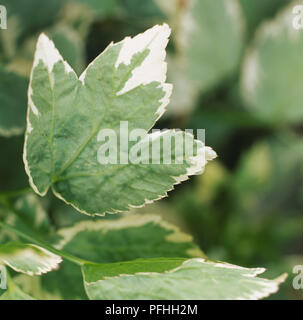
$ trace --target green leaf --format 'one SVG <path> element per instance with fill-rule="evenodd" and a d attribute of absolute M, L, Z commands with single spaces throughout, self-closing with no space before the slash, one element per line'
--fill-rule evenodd
<path fill-rule="evenodd" d="M 186 65 L 185 71 L 189 78 L 201 91 L 206 91 L 216 85 L 226 77 L 231 75 L 235 71 L 238 66 L 244 38 L 243 18 L 241 12 L 238 2 L 233 0 L 205 0 L 201 1 L 197 0 L 193 0 L 186 6 L 182 13 L 180 27 L 176 40 L 181 50 L 181 54 L 185 60 L 184 64 Z"/>
<path fill-rule="evenodd" d="M 158 18 L 162 16 L 161 11 L 157 5 L 156 4 L 154 0 L 145 0 L 144 2 L 140 0 L 120 0 L 120 6 L 126 11 L 128 15 L 132 16 L 134 18 L 138 19 L 138 17 L 151 18 Z"/>
<path fill-rule="evenodd" d="M 207 162 L 216 156 L 215 152 L 200 141 L 194 140 L 192 135 L 178 131 L 168 130 L 164 132 L 148 134 L 139 141 L 140 150 L 149 150 L 152 143 L 159 143 L 165 138 L 181 138 L 194 145 L 194 155 L 184 151 L 182 164 L 151 164 L 151 151 L 145 159 L 148 163 L 111 164 L 101 165 L 97 158 L 98 150 L 102 144 L 96 140 L 100 129 L 110 128 L 119 136 L 121 121 L 128 121 L 128 131 L 139 128 L 149 131 L 164 112 L 172 89 L 170 84 L 165 83 L 166 74 L 165 51 L 171 29 L 166 25 L 158 25 L 133 38 L 128 37 L 120 43 L 109 45 L 107 49 L 90 64 L 79 79 L 69 65 L 64 61 L 50 40 L 43 33 L 38 41 L 29 90 L 29 103 L 24 158 L 26 171 L 30 179 L 30 183 L 37 194 L 44 196 L 51 187 L 54 194 L 83 213 L 94 215 L 128 210 L 133 206 L 140 206 L 163 197 L 177 184 L 187 179 L 189 175 L 201 173 Z M 171 151 L 172 159 L 179 159 L 173 142 L 169 151 L 161 145 L 161 154 Z M 127 155 L 132 149 L 132 143 L 128 146 Z"/>
<path fill-rule="evenodd" d="M 56 246 L 57 249 L 62 249 L 74 255 L 90 261 L 101 262 L 112 262 L 128 260 L 147 257 L 161 257 L 165 256 L 172 257 L 189 257 L 194 256 L 203 258 L 203 254 L 199 249 L 192 241 L 192 237 L 182 232 L 176 227 L 162 220 L 160 216 L 152 215 L 140 215 L 132 214 L 126 215 L 118 219 L 91 221 L 83 221 L 70 228 L 66 228 L 58 231 L 61 240 Z"/>
<path fill-rule="evenodd" d="M 15 215 L 9 210 L 7 208 L 7 217 L 5 220 L 6 223 L 14 227 L 20 231 L 28 235 L 42 239 L 47 238 L 50 234 L 51 230 L 51 225 L 50 220 L 44 208 L 41 204 L 40 199 L 33 193 L 21 196 L 16 200 L 11 209 L 14 210 Z"/>
<path fill-rule="evenodd" d="M 36 300 L 36 299 L 25 293 L 17 286 L 15 285 L 13 288 L 9 287 L 7 291 L 6 291 L 1 295 L 0 296 L 0 300 Z"/>
<path fill-rule="evenodd" d="M 66 1 L 64 0 L 54 0 L 43 3 L 38 0 L 26 0 L 26 4 L 24 3 L 20 4 L 20 0 L 2 0 L 1 2 L 6 8 L 8 13 L 8 17 L 17 17 L 20 22 L 20 30 L 22 31 L 22 35 L 44 28 L 53 23 L 58 16 L 60 10 Z"/>
<path fill-rule="evenodd" d="M 112 15 L 117 12 L 118 8 L 119 8 L 117 0 L 106 1 L 94 0 L 75 0 L 75 2 L 80 2 L 78 3 L 84 4 L 88 6 L 92 9 L 93 9 L 94 14 L 99 15 L 103 17 L 104 16 Z"/>
<path fill-rule="evenodd" d="M 286 4 L 285 0 L 253 0 L 255 1 L 247 0 L 239 0 L 240 3 L 247 22 L 247 28 L 249 33 L 252 33 L 257 26 L 266 18 L 272 17 L 278 10 L 280 8 Z"/>
<path fill-rule="evenodd" d="M 182 5 L 186 5 L 187 3 L 187 1 L 171 0 L 164 1 L 158 0 L 154 0 L 155 3 L 161 10 L 166 16 L 170 17 L 174 17 L 177 13 L 177 12 Z"/>
<path fill-rule="evenodd" d="M 24 170 L 24 164 L 22 160 L 22 153 L 24 141 L 24 136 L 15 136 L 8 139 L 0 136 L 0 146 L 1 150 L 5 150 L 5 156 L 0 157 L 0 191 L 9 191 L 21 189 L 28 187 L 28 178 Z"/>
<path fill-rule="evenodd" d="M 270 124 L 283 125 L 300 123 L 303 118 L 303 112 L 302 103 L 303 95 L 301 87 L 301 83 L 303 80 L 303 67 L 301 61 L 301 53 L 303 46 L 303 33 L 293 27 L 292 22 L 295 17 L 292 12 L 294 4 L 292 3 L 274 19 L 265 23 L 258 29 L 253 43 L 251 47 L 247 52 L 242 72 L 242 93 L 248 109 L 256 116 Z M 286 58 L 289 63 L 284 63 Z"/>
<path fill-rule="evenodd" d="M 48 272 L 58 267 L 58 264 L 63 260 L 58 256 L 38 246 L 31 244 L 27 244 L 16 242 L 10 242 L 0 246 L 0 263 L 5 264 L 10 267 L 17 272 L 24 273 L 30 275 L 40 275 L 44 273 Z"/>
<path fill-rule="evenodd" d="M 24 77 L 12 72 L 7 71 L 2 67 L 0 67 L 0 136 L 9 137 L 15 135 L 19 135 L 23 133 L 25 129 L 26 107 L 26 101 L 27 97 L 26 95 L 28 83 L 28 80 Z"/>
<path fill-rule="evenodd" d="M 256 218 L 257 215 L 264 217 L 271 211 L 280 209 L 281 213 L 296 212 L 303 204 L 303 200 L 299 193 L 298 186 L 302 185 L 303 179 L 303 143 L 301 137 L 289 134 L 280 134 L 266 140 L 260 141 L 252 146 L 241 158 L 233 179 L 232 184 L 237 195 L 236 203 L 239 211 L 243 217 L 245 215 Z"/>
<path fill-rule="evenodd" d="M 83 266 L 84 282 L 86 291 L 90 299 L 164 299 L 186 300 L 191 299 L 207 300 L 220 299 L 261 299 L 277 291 L 279 286 L 285 279 L 287 275 L 283 275 L 277 279 L 271 280 L 255 277 L 266 270 L 262 268 L 249 269 L 224 263 L 218 263 L 196 258 L 185 261 L 182 259 L 141 259 L 133 261 L 111 264 L 87 264 Z"/>
<path fill-rule="evenodd" d="M 87 260 L 102 263 L 109 263 L 132 260 L 139 258 L 174 257 L 204 257 L 204 255 L 198 247 L 192 241 L 192 237 L 179 231 L 176 227 L 162 220 L 159 216 L 151 215 L 127 215 L 118 219 L 91 221 L 83 221 L 76 224 L 72 227 L 63 229 L 57 232 L 61 240 L 55 245 L 57 249 L 67 252 Z M 42 277 L 42 286 L 44 290 L 65 299 L 85 298 L 85 293 L 81 285 L 82 279 L 80 267 L 74 265 L 64 260 L 60 265 L 59 270 L 47 274 Z M 79 283 L 77 287 L 72 284 Z"/>
<path fill-rule="evenodd" d="M 34 298 L 24 292 L 8 275 L 7 280 L 7 289 L 5 290 L 0 289 L 0 300 L 35 300 Z"/>
<path fill-rule="evenodd" d="M 168 112 L 175 116 L 179 116 L 180 117 L 185 116 L 191 113 L 196 105 L 196 102 L 200 92 L 199 88 L 192 83 L 189 78 L 187 74 L 184 70 L 186 70 L 186 62 L 182 58 L 178 57 L 169 57 L 168 62 L 168 77 L 169 81 L 173 84 L 174 90 L 171 97 L 171 101 L 168 107 Z"/>
<path fill-rule="evenodd" d="M 36 195 L 32 194 L 28 194 L 21 197 L 16 201 L 15 206 L 16 210 L 19 211 L 22 216 L 24 223 L 31 227 L 32 230 L 35 230 L 35 232 L 39 232 L 42 236 L 47 236 L 50 230 L 51 226 L 50 220 L 47 213 L 44 208 L 41 204 L 40 199 Z M 23 231 L 22 226 L 17 224 L 13 225 L 19 230 Z"/>

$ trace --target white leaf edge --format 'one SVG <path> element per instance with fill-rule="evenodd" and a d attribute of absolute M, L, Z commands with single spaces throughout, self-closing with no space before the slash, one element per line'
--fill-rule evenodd
<path fill-rule="evenodd" d="M 85 279 L 85 274 L 84 277 L 85 289 L 88 296 L 89 296 L 86 286 L 88 287 L 91 285 L 100 284 L 108 279 L 117 279 L 127 277 L 134 277 L 142 275 L 160 275 L 177 272 L 183 268 L 187 264 L 194 262 L 211 265 L 216 268 L 229 269 L 237 269 L 247 273 L 241 273 L 241 277 L 242 276 L 250 278 L 254 278 L 266 271 L 266 268 L 247 268 L 227 263 L 219 262 L 215 262 L 209 261 L 203 258 L 193 258 L 185 261 L 179 266 L 171 270 L 166 271 L 162 273 L 154 272 L 140 272 L 133 274 L 121 274 L 117 276 L 108 277 L 104 277 L 104 279 L 91 282 L 87 282 Z M 265 298 L 272 294 L 277 292 L 281 283 L 285 281 L 288 275 L 285 273 L 273 280 L 263 279 L 271 282 L 270 284 L 266 283 L 267 287 L 257 291 L 252 294 L 248 297 L 239 295 L 235 300 L 256 300 Z M 224 270 L 221 271 L 224 272 Z"/>
<path fill-rule="evenodd" d="M 243 99 L 246 103 L 246 107 L 249 109 L 255 109 L 254 103 L 250 103 L 253 99 L 256 90 L 257 90 L 260 83 L 259 79 L 260 79 L 264 76 L 264 72 L 259 60 L 258 49 L 260 45 L 269 39 L 278 39 L 282 36 L 282 32 L 286 32 L 291 42 L 295 42 L 300 40 L 301 31 L 294 28 L 292 22 L 294 16 L 292 11 L 296 4 L 300 5 L 303 3 L 299 1 L 293 1 L 285 7 L 273 18 L 262 23 L 256 32 L 253 40 L 246 51 L 242 64 L 240 84 Z"/>
<path fill-rule="evenodd" d="M 115 65 L 117 67 L 122 63 L 129 64 L 131 59 L 132 55 L 147 48 L 150 49 L 149 55 L 140 66 L 133 70 L 132 76 L 127 82 L 125 86 L 117 95 L 120 95 L 143 83 L 147 84 L 153 81 L 160 81 L 159 87 L 162 87 L 165 93 L 164 97 L 159 101 L 160 105 L 156 113 L 159 117 L 153 122 L 153 126 L 166 110 L 172 91 L 172 85 L 165 83 L 166 79 L 167 63 L 165 62 L 166 52 L 165 50 L 171 30 L 167 24 L 157 25 L 138 35 L 133 38 L 127 37 L 123 40 L 115 44 L 111 43 L 98 57 L 91 62 L 78 79 L 85 85 L 85 79 L 87 70 L 95 63 L 96 59 L 114 45 L 122 45 L 121 50 Z M 71 72 L 75 73 L 68 63 L 62 57 L 52 41 L 43 33 L 39 37 L 29 84 L 28 95 L 27 127 L 26 131 L 23 155 L 23 159 L 25 166 L 25 170 L 29 178 L 29 182 L 34 191 L 41 196 L 45 196 L 50 186 L 40 191 L 34 183 L 27 159 L 27 141 L 32 129 L 29 119 L 30 112 L 39 117 L 39 110 L 34 104 L 31 97 L 32 91 L 31 87 L 33 72 L 38 63 L 41 61 L 46 65 L 52 79 L 52 69 L 55 63 L 59 61 L 63 62 L 67 73 Z M 201 141 L 196 140 L 198 144 L 198 155 L 191 158 L 191 165 L 187 170 L 186 174 L 177 177 L 173 177 L 176 181 L 175 185 L 187 180 L 189 175 L 195 175 L 203 173 L 206 162 L 214 159 L 218 155 L 209 147 L 205 147 Z M 63 198 L 59 193 L 53 190 L 54 195 L 81 213 L 91 216 L 103 216 L 107 213 L 113 214 L 128 211 L 111 209 L 111 211 L 102 213 L 97 212 L 93 213 L 89 213 Z M 128 205 L 128 209 L 135 208 L 139 208 L 168 196 L 167 193 L 173 190 L 174 186 L 166 191 L 164 195 L 152 200 L 145 199 L 143 204 L 139 206 Z M 151 139 L 160 133 L 149 133 Z"/>
<path fill-rule="evenodd" d="M 71 242 L 73 238 L 83 231 L 99 231 L 105 233 L 116 230 L 139 227 L 143 226 L 150 223 L 153 223 L 163 228 L 172 232 L 165 237 L 165 241 L 173 243 L 189 243 L 194 241 L 192 236 L 181 231 L 178 227 L 163 220 L 159 215 L 151 214 L 140 215 L 138 214 L 124 214 L 121 218 L 113 220 L 86 221 L 82 221 L 77 223 L 71 227 L 60 229 L 57 233 L 61 238 L 55 246 L 58 250 L 62 250 L 67 244 Z M 187 250 L 187 254 L 196 257 L 200 256 L 200 257 L 204 256 L 203 252 L 199 250 L 197 244 L 195 248 L 191 248 Z"/>
<path fill-rule="evenodd" d="M 22 269 L 17 267 L 7 258 L 3 257 L 1 259 L 1 251 L 0 254 L 0 260 L 8 266 L 17 272 L 23 273 L 31 276 L 44 274 L 58 268 L 58 265 L 62 262 L 62 258 L 39 246 L 32 244 L 23 244 L 25 249 L 19 249 L 21 250 L 10 254 L 14 259 L 20 260 L 24 259 L 25 260 L 30 257 L 34 257 L 36 253 L 31 250 L 31 247 L 35 248 L 41 251 L 44 255 L 44 257 L 38 257 L 39 262 L 40 266 L 37 269 L 37 271 L 29 271 L 31 270 L 26 271 Z"/>

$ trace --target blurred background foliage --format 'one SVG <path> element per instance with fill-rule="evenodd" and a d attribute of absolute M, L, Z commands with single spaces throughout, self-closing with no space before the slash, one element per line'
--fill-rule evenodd
<path fill-rule="evenodd" d="M 37 38 L 42 31 L 52 38 L 63 56 L 79 74 L 112 41 L 119 41 L 129 35 L 133 36 L 158 23 L 168 22 L 172 29 L 172 37 L 168 49 L 168 81 L 174 84 L 174 91 L 167 113 L 157 125 L 157 128 L 206 129 L 206 144 L 218 152 L 218 159 L 208 165 L 204 174 L 176 187 L 168 198 L 137 211 L 141 213 L 156 213 L 193 235 L 196 242 L 211 259 L 220 260 L 249 267 L 263 266 L 269 269 L 267 276 L 277 276 L 283 272 L 289 272 L 288 281 L 273 298 L 303 299 L 303 291 L 292 289 L 292 266 L 303 263 L 303 86 L 303 32 L 292 27 L 292 8 L 303 1 L 273 0 L 66 0 L 1 0 L 8 13 L 8 30 L 0 30 L 0 137 L 1 154 L 0 161 L 0 191 L 11 191 L 27 187 L 28 183 L 22 160 L 23 136 L 26 107 L 26 90 Z M 52 228 L 56 229 L 86 218 L 49 194 L 41 202 L 47 213 Z"/>

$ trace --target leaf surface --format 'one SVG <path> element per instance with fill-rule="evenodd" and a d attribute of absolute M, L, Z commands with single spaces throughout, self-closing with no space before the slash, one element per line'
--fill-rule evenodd
<path fill-rule="evenodd" d="M 8 137 L 22 134 L 25 129 L 26 107 L 26 92 L 28 84 L 28 80 L 24 77 L 17 74 L 13 72 L 8 71 L 2 67 L 0 67 L 0 136 Z"/>
<path fill-rule="evenodd" d="M 72 227 L 63 229 L 58 231 L 59 241 L 55 245 L 57 249 L 70 253 L 83 259 L 99 263 L 111 263 L 131 260 L 139 258 L 184 257 L 186 258 L 197 257 L 204 257 L 203 253 L 192 241 L 192 237 L 182 232 L 172 225 L 162 220 L 159 216 L 151 215 L 130 215 L 128 214 L 123 217 L 116 219 L 92 221 L 85 221 L 77 223 Z M 61 297 L 65 299 L 86 298 L 82 285 L 75 287 L 72 283 L 82 283 L 82 279 L 80 267 L 74 265 L 67 261 L 63 261 L 60 265 L 60 269 L 43 276 L 41 281 L 42 287 L 45 291 Z"/>
<path fill-rule="evenodd" d="M 204 92 L 216 85 L 226 77 L 230 76 L 236 69 L 239 63 L 241 53 L 244 39 L 244 29 L 242 13 L 238 1 L 230 0 L 220 0 L 216 1 L 210 0 L 191 0 L 185 5 L 181 16 L 180 30 L 175 36 L 183 58 L 184 72 L 196 87 Z"/>
<path fill-rule="evenodd" d="M 226 299 L 261 299 L 277 291 L 280 283 L 285 280 L 285 274 L 276 280 L 271 280 L 255 277 L 260 273 L 264 272 L 264 268 L 249 269 L 224 263 L 219 263 L 203 260 L 205 259 L 192 259 L 184 261 L 184 259 L 141 259 L 133 261 L 111 264 L 106 264 L 100 265 L 88 264 L 83 266 L 84 282 L 86 291 L 90 299 L 158 299 L 193 300 L 197 299 L 201 300 Z"/>
<path fill-rule="evenodd" d="M 16 242 L 10 242 L 0 246 L 0 262 L 10 267 L 17 272 L 24 273 L 30 275 L 40 275 L 44 273 L 48 272 L 58 267 L 58 264 L 63 260 L 58 256 L 38 246 L 31 244 L 27 244 Z"/>
<path fill-rule="evenodd" d="M 20 196 L 19 196 L 13 204 L 7 208 L 3 209 L 4 211 L 4 222 L 14 227 L 18 230 L 26 234 L 35 238 L 41 239 L 46 239 L 50 234 L 52 230 L 51 223 L 47 213 L 44 208 L 41 204 L 40 199 L 35 194 L 32 193 Z M 8 239 L 15 240 L 21 240 L 22 242 L 23 238 L 18 236 L 10 231 L 2 229 L 0 233 L 0 242 L 4 243 L 8 241 Z M 15 210 L 13 215 L 12 210 Z"/>
<path fill-rule="evenodd" d="M 152 143 L 159 143 L 161 158 L 165 152 L 171 151 L 173 164 L 152 164 L 152 151 L 147 154 L 146 162 L 136 163 L 123 160 L 123 155 L 131 153 L 134 142 L 127 145 L 122 141 L 119 155 L 118 164 L 100 164 L 97 158 L 98 151 L 102 144 L 98 140 L 98 135 L 101 129 L 113 129 L 119 138 L 121 121 L 127 121 L 129 132 L 137 128 L 149 131 L 163 113 L 168 103 L 172 88 L 170 84 L 165 83 L 166 75 L 165 50 L 170 32 L 168 25 L 158 25 L 133 38 L 126 37 L 122 42 L 109 45 L 107 49 L 90 64 L 79 79 L 71 68 L 63 59 L 51 41 L 43 33 L 38 41 L 29 90 L 29 102 L 24 157 L 26 171 L 29 176 L 31 185 L 38 194 L 45 195 L 50 187 L 57 196 L 83 213 L 91 215 L 127 211 L 133 206 L 140 206 L 163 197 L 178 183 L 187 179 L 189 175 L 201 173 L 207 162 L 216 156 L 215 152 L 188 133 L 170 130 L 164 132 L 148 134 L 139 141 L 141 150 L 150 150 Z M 180 165 L 177 160 L 179 156 L 173 142 L 169 150 L 160 143 L 168 136 L 176 139 L 181 137 L 194 145 L 194 154 L 186 151 L 181 155 L 184 160 Z"/>
<path fill-rule="evenodd" d="M 274 125 L 297 124 L 301 122 L 303 118 L 303 113 L 302 102 L 303 96 L 301 85 L 303 78 L 303 67 L 301 61 L 301 53 L 303 46 L 303 32 L 294 28 L 293 23 L 295 16 L 292 11 L 296 4 L 303 4 L 300 2 L 293 2 L 284 9 L 273 19 L 263 24 L 258 30 L 252 45 L 247 52 L 243 66 L 241 83 L 242 89 L 242 94 L 248 109 L 257 117 L 265 122 Z M 287 56 L 287 63 L 284 62 Z"/>
<path fill-rule="evenodd" d="M 7 280 L 8 281 L 6 290 L 2 290 L 0 287 L 0 300 L 34 300 L 36 299 L 27 294 L 9 277 Z"/>

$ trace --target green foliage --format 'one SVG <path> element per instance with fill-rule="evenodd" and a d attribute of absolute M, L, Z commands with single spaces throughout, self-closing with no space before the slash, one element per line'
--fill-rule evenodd
<path fill-rule="evenodd" d="M 6 137 L 14 135 L 18 135 L 23 133 L 25 129 L 26 101 L 26 91 L 28 84 L 27 79 L 17 74 L 10 72 L 3 68 L 0 68 L 0 101 L 1 107 L 0 114 L 0 135 Z"/>
<path fill-rule="evenodd" d="M 249 0 L 239 0 L 246 18 L 247 28 L 247 32 L 251 35 L 255 30 L 258 25 L 265 19 L 271 17 L 283 6 L 288 3 L 284 0 L 266 0 L 268 1 L 258 0 L 251 1 Z"/>
<path fill-rule="evenodd" d="M 56 268 L 61 261 L 61 258 L 46 250 L 42 248 L 32 244 L 26 244 L 15 242 L 9 242 L 5 244 L 0 246 L 0 260 L 1 264 L 5 264 L 10 267 L 15 271 L 24 273 L 30 275 L 40 275 L 44 273 L 48 272 Z"/>
<path fill-rule="evenodd" d="M 37 236 L 42 239 L 46 239 L 50 234 L 52 229 L 50 219 L 48 215 L 37 196 L 33 194 L 27 194 L 18 198 L 13 205 L 7 205 L 7 207 L 3 209 L 7 216 L 5 217 L 4 221 L 30 236 Z M 9 215 L 10 210 L 14 210 L 15 215 Z M 7 232 L 2 232 L 2 238 L 6 236 Z M 20 242 L 23 238 L 17 237 Z M 9 232 L 8 232 L 10 236 L 13 235 Z M 0 239 L 3 243 L 3 239 Z"/>
<path fill-rule="evenodd" d="M 280 13 L 275 19 L 264 24 L 257 32 L 253 42 L 245 57 L 242 75 L 242 88 L 244 97 L 250 110 L 263 120 L 273 124 L 281 125 L 290 124 L 300 124 L 303 117 L 303 110 L 299 102 L 302 100 L 301 80 L 302 70 L 300 69 L 302 65 L 300 52 L 303 45 L 303 34 L 298 32 L 290 23 L 294 17 L 292 10 L 294 6 L 293 3 Z M 285 56 L 289 62 L 285 63 Z"/>
<path fill-rule="evenodd" d="M 142 258 L 169 257 L 203 257 L 204 255 L 192 241 L 191 237 L 181 232 L 175 227 L 163 221 L 158 216 L 142 215 L 144 216 L 132 215 L 112 220 L 84 221 L 77 223 L 71 227 L 58 230 L 56 238 L 58 238 L 54 244 L 57 249 L 65 251 L 80 257 L 85 260 L 101 263 L 111 263 Z M 42 277 L 41 282 L 41 286 L 46 296 L 48 292 L 61 298 L 67 299 L 86 298 L 85 290 L 80 284 L 82 280 L 81 268 L 67 261 L 63 261 L 59 270 L 48 274 Z M 79 283 L 79 286 L 73 287 L 72 283 Z"/>
<path fill-rule="evenodd" d="M 15 136 L 8 139 L 6 138 L 0 137 L 0 141 L 1 147 L 5 152 L 5 156 L 0 157 L 0 185 L 1 191 L 9 191 L 21 189 L 27 187 L 28 183 L 28 179 L 24 170 L 24 164 L 22 160 L 22 156 L 24 140 L 24 136 Z"/>
<path fill-rule="evenodd" d="M 180 28 L 177 40 L 179 44 L 181 52 L 184 56 L 187 71 L 189 79 L 193 81 L 193 85 L 197 85 L 200 90 L 204 91 L 208 90 L 226 77 L 231 75 L 234 72 L 238 65 L 241 52 L 244 27 L 240 9 L 237 1 L 229 0 L 223 0 L 215 1 L 209 0 L 199 1 L 195 0 L 190 2 L 184 13 L 184 18 L 180 24 Z M 212 24 L 211 28 L 207 27 Z"/>
<path fill-rule="evenodd" d="M 177 1 L 171 0 L 164 6 L 159 0 L 159 5 L 166 12 L 173 26 L 175 24 L 174 36 L 176 51 L 170 61 L 169 76 L 176 88 L 172 97 L 171 109 L 174 113 L 183 115 L 192 110 L 199 94 L 204 93 L 216 86 L 226 79 L 230 78 L 239 66 L 239 62 L 243 47 L 244 37 L 244 21 L 238 1 L 230 0 L 221 0 L 215 1 L 207 0 L 201 1 L 195 0 L 186 2 L 182 7 L 182 1 Z"/>
<path fill-rule="evenodd" d="M 0 300 L 35 300 L 34 298 L 27 294 L 23 292 L 17 284 L 10 278 L 8 278 L 8 288 L 9 289 L 5 290 L 0 289 Z"/>
<path fill-rule="evenodd" d="M 292 28 L 292 8 L 303 1 L 286 2 L 282 0 L 114 0 L 47 0 L 2 0 L 8 11 L 8 29 L 0 31 L 0 264 L 6 266 L 8 290 L 0 290 L 0 300 L 31 299 L 262 299 L 278 291 L 280 284 L 285 281 L 274 299 L 302 299 L 302 290 L 293 290 L 293 265 L 302 265 L 303 154 L 302 137 L 301 51 L 302 31 Z M 118 133 L 120 121 L 126 121 L 134 128 L 206 128 L 206 141 L 219 154 L 219 159 L 210 163 L 192 162 L 188 154 L 183 155 L 188 161 L 181 165 L 101 165 L 97 160 L 98 130 L 109 127 Z M 195 143 L 195 152 L 205 151 L 210 161 L 215 153 L 183 131 L 177 134 Z M 169 32 L 166 23 L 172 28 L 172 34 L 167 50 L 167 68 L 164 60 Z M 181 185 L 175 185 L 205 169 L 204 173 Z M 141 144 L 142 149 L 149 149 L 151 140 L 149 135 Z M 175 187 L 169 198 L 150 204 Z M 265 269 L 253 267 L 261 265 L 269 269 L 262 277 L 256 277 Z M 175 87 L 170 100 L 171 85 L 166 83 L 166 68 L 169 81 Z M 175 130 L 169 130 L 158 139 L 175 134 Z M 28 114 L 26 130 L 26 107 L 28 103 Z"/>
<path fill-rule="evenodd" d="M 21 36 L 26 34 L 46 27 L 55 21 L 65 1 L 66 0 L 55 0 L 49 1 L 44 3 L 38 0 L 21 0 L 21 4 L 19 0 L 2 0 L 2 4 L 6 7 L 8 14 L 8 19 L 17 19 Z"/>
<path fill-rule="evenodd" d="M 183 164 L 152 164 L 152 153 L 148 152 L 147 162 L 138 164 L 123 162 L 116 157 L 116 163 L 100 164 L 96 156 L 100 147 L 97 137 L 100 129 L 112 129 L 119 137 L 120 121 L 128 121 L 128 130 L 139 128 L 149 131 L 156 121 L 163 114 L 171 92 L 171 85 L 164 83 L 166 65 L 163 59 L 165 55 L 164 51 L 170 31 L 167 25 L 157 26 L 134 38 L 128 38 L 117 44 L 109 46 L 103 53 L 95 59 L 78 79 L 74 72 L 59 54 L 50 40 L 44 35 L 39 37 L 31 78 L 24 160 L 31 185 L 38 194 L 45 195 L 50 186 L 55 195 L 72 205 L 81 212 L 94 215 L 128 210 L 132 206 L 140 206 L 148 202 L 164 197 L 173 186 L 201 170 L 206 163 L 197 164 L 195 159 L 205 149 L 201 142 L 193 139 L 191 134 L 167 131 L 157 136 L 145 135 L 142 139 L 141 150 L 150 149 L 152 143 L 159 141 L 162 149 L 161 158 L 166 151 L 162 142 L 166 136 L 174 136 L 176 140 L 181 135 L 187 141 L 191 140 L 195 149 L 194 154 L 187 151 Z M 205 148 L 206 161 L 215 157 L 215 153 Z M 172 144 L 171 149 L 172 159 L 180 157 Z M 127 152 L 131 154 L 133 144 L 129 144 Z M 85 112 L 82 107 L 88 103 L 89 107 Z M 154 74 L 150 73 L 152 69 L 159 69 Z M 123 149 L 117 148 L 120 155 Z M 145 73 L 145 78 L 140 74 Z"/>
<path fill-rule="evenodd" d="M 77 0 L 75 1 L 81 3 L 91 8 L 94 13 L 95 14 L 103 16 L 104 15 L 109 15 L 115 12 L 119 8 L 118 5 L 118 1 L 116 0 L 109 1 L 89 0 Z"/>
<path fill-rule="evenodd" d="M 276 291 L 278 285 L 284 278 L 274 280 L 270 280 L 259 278 L 255 276 L 265 270 L 259 269 L 248 269 L 226 264 L 205 261 L 202 259 L 193 259 L 185 261 L 181 259 L 165 260 L 150 260 L 148 259 L 109 265 L 84 265 L 83 269 L 85 285 L 88 296 L 92 299 L 156 299 L 160 300 L 167 299 L 199 299 L 204 300 L 219 299 L 223 300 L 242 299 L 259 299 L 265 297 L 271 293 Z"/>

